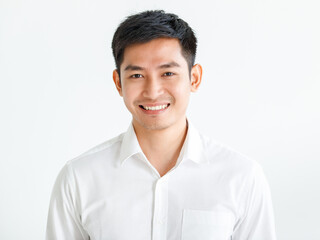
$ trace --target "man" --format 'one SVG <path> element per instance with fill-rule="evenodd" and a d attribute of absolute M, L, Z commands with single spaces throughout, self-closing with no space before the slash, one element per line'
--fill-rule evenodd
<path fill-rule="evenodd" d="M 59 174 L 53 190 L 50 205 L 46 239 L 70 240 L 75 239 L 99 239 L 162 240 L 166 239 L 199 240 L 215 239 L 224 240 L 276 240 L 273 219 L 273 214 L 269 188 L 260 166 L 255 162 L 230 149 L 200 135 L 187 120 L 186 113 L 190 92 L 195 92 L 201 83 L 202 69 L 199 64 L 194 64 L 196 51 L 196 37 L 187 23 L 173 14 L 168 14 L 162 11 L 146 11 L 129 17 L 120 25 L 115 33 L 112 44 L 116 67 L 113 73 L 114 83 L 127 108 L 132 115 L 132 123 L 126 132 L 98 146 L 77 158 L 69 161 Z"/>

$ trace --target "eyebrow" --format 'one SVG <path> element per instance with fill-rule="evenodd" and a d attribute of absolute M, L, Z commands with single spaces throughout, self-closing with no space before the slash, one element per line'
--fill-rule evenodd
<path fill-rule="evenodd" d="M 129 64 L 124 70 L 124 71 L 131 70 L 144 70 L 144 68 L 139 66 Z"/>
<path fill-rule="evenodd" d="M 179 67 L 181 66 L 177 63 L 173 61 L 168 63 L 163 64 L 158 67 L 159 69 L 170 68 L 175 67 Z M 145 68 L 135 65 L 133 65 L 129 64 L 124 70 L 125 71 L 132 70 L 130 71 L 139 70 L 145 70 Z"/>
<path fill-rule="evenodd" d="M 179 67 L 181 66 L 177 63 L 173 61 L 168 63 L 158 66 L 160 67 L 157 67 L 162 69 L 165 68 L 177 67 Z"/>

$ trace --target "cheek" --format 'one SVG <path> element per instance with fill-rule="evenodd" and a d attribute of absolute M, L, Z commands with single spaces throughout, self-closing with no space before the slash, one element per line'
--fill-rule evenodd
<path fill-rule="evenodd" d="M 137 98 L 138 92 L 137 88 L 133 87 L 129 85 L 125 85 L 124 87 L 123 85 L 122 91 L 124 102 L 125 102 L 127 106 L 128 105 L 132 104 L 135 99 Z"/>
<path fill-rule="evenodd" d="M 190 95 L 190 85 L 189 85 L 185 83 L 181 84 L 178 85 L 180 86 L 176 86 L 173 90 L 172 88 L 172 93 L 175 97 L 177 101 L 181 101 L 183 102 L 187 101 Z"/>

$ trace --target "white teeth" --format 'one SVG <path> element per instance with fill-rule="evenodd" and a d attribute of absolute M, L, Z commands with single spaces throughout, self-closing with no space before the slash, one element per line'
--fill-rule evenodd
<path fill-rule="evenodd" d="M 148 106 L 144 106 L 142 107 L 146 110 L 151 110 L 152 111 L 164 109 L 168 107 L 168 103 L 167 105 L 161 105 L 149 107 Z"/>

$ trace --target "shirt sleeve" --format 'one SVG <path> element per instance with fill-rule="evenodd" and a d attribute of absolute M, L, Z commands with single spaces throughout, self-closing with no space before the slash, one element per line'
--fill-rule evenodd
<path fill-rule="evenodd" d="M 60 172 L 55 182 L 51 197 L 48 216 L 47 223 L 46 236 L 46 240 L 88 240 L 90 239 L 88 235 L 84 229 L 81 223 L 79 211 L 77 211 L 76 202 L 77 200 L 75 192 L 75 185 L 74 176 L 71 167 L 68 162 Z"/>
<path fill-rule="evenodd" d="M 270 189 L 262 169 L 260 165 L 256 165 L 254 169 L 253 177 L 250 182 L 249 192 L 246 195 L 246 205 L 243 216 L 239 221 L 235 228 L 234 233 L 232 236 L 232 240 L 276 240 L 276 235 L 275 231 L 273 209 L 271 197 Z"/>

